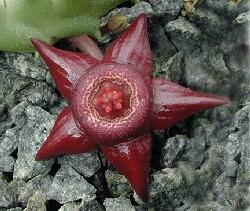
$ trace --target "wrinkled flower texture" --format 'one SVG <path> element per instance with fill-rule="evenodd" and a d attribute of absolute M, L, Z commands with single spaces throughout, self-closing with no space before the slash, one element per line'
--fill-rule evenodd
<path fill-rule="evenodd" d="M 33 44 L 47 64 L 60 92 L 68 101 L 70 105 L 64 109 L 58 117 L 49 136 L 36 155 L 36 160 L 43 160 L 55 156 L 88 152 L 99 147 L 110 163 L 126 176 L 140 198 L 145 201 L 147 200 L 147 187 L 149 183 L 149 175 L 152 143 L 151 130 L 156 130 L 168 128 L 197 112 L 228 103 L 228 100 L 222 97 L 196 92 L 164 79 L 151 77 L 153 68 L 147 29 L 147 16 L 143 14 L 136 18 L 129 28 L 116 40 L 110 46 L 101 60 L 82 53 L 72 52 L 58 49 L 38 39 L 32 39 Z"/>

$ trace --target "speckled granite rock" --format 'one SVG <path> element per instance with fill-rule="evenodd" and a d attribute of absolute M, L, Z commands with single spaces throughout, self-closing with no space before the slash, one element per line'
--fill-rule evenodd
<path fill-rule="evenodd" d="M 38 80 L 45 80 L 45 77 L 47 73 L 48 69 L 43 61 L 43 60 L 40 59 L 35 57 L 31 54 L 22 54 L 18 55 L 18 53 L 16 59 L 13 60 L 13 62 L 12 66 L 15 72 L 20 75 L 26 77 Z"/>
<path fill-rule="evenodd" d="M 236 17 L 233 21 L 234 24 L 242 24 L 250 22 L 250 12 L 248 11 L 249 12 L 242 13 Z"/>
<path fill-rule="evenodd" d="M 79 211 L 79 204 L 75 202 L 69 202 L 71 203 L 67 203 L 62 206 L 58 211 Z"/>
<path fill-rule="evenodd" d="M 19 203 L 18 198 L 22 190 L 26 188 L 25 186 L 28 185 L 24 180 L 20 179 L 14 179 L 8 183 L 8 185 L 13 194 L 13 196 L 16 200 L 17 203 Z M 26 200 L 25 204 L 27 202 Z"/>
<path fill-rule="evenodd" d="M 168 22 L 165 27 L 165 31 L 171 36 L 171 40 L 173 43 L 178 49 L 179 50 L 184 49 L 184 50 L 188 49 L 193 48 L 193 45 L 199 45 L 201 40 L 203 36 L 201 30 L 192 23 L 183 17 L 178 17 L 178 19 L 171 21 Z"/>
<path fill-rule="evenodd" d="M 142 1 L 137 4 L 136 4 L 131 7 L 127 7 L 117 8 L 113 10 L 101 19 L 101 25 L 105 25 L 108 22 L 109 18 L 117 14 L 122 14 L 126 16 L 127 16 L 129 22 L 131 22 L 134 18 L 143 13 L 148 14 L 146 15 L 151 16 L 153 13 L 153 9 L 150 3 Z"/>
<path fill-rule="evenodd" d="M 79 207 L 79 211 L 89 211 L 93 210 L 98 211 L 104 211 L 105 209 L 103 207 L 98 201 L 94 199 L 94 200 L 87 201 L 83 201 L 80 205 Z"/>
<path fill-rule="evenodd" d="M 45 111 L 40 107 L 28 106 L 25 110 L 25 114 L 27 118 L 27 122 L 19 132 L 18 130 L 18 157 L 14 169 L 14 178 L 18 178 L 27 179 L 33 178 L 33 177 L 43 173 L 45 174 L 49 172 L 53 161 L 52 159 L 47 161 L 39 162 L 35 161 L 35 155 L 37 151 L 41 145 L 45 140 L 53 126 L 55 119 L 56 118 Z"/>
<path fill-rule="evenodd" d="M 179 136 L 169 139 L 162 151 L 166 166 L 171 166 L 167 162 L 176 159 L 171 165 L 178 167 L 166 168 L 153 174 L 153 181 L 150 190 L 150 200 L 149 204 L 153 207 L 159 208 L 159 210 L 180 208 L 184 208 L 193 204 L 191 208 L 198 207 L 202 209 L 206 202 L 207 207 L 211 207 L 215 206 L 227 210 L 236 210 L 240 207 L 246 207 L 250 205 L 247 196 L 248 192 L 247 183 L 249 186 L 249 172 L 250 168 L 249 162 L 250 158 L 249 153 L 250 145 L 246 138 L 249 134 L 249 128 L 247 123 L 249 120 L 250 107 L 246 106 L 234 115 L 230 123 L 221 128 L 225 137 L 222 140 L 221 131 L 216 128 L 209 128 L 210 123 L 203 121 L 203 130 L 206 123 L 207 132 L 203 133 L 201 126 L 196 129 L 195 136 L 197 140 L 204 140 L 207 145 L 211 145 L 209 149 L 204 153 L 198 151 L 199 147 L 193 145 L 194 138 L 188 139 L 187 137 Z M 240 187 L 241 187 L 241 192 L 237 194 L 232 194 Z M 182 149 L 182 153 L 176 158 L 176 154 L 178 154 L 178 149 Z M 197 164 L 197 159 L 200 155 L 204 156 Z M 197 149 L 190 152 L 190 147 L 187 148 L 186 145 L 190 145 L 192 149 Z M 245 203 L 241 202 L 241 198 L 245 199 Z M 172 143 L 175 138 L 177 143 Z M 187 155 L 193 159 L 187 159 Z M 182 159 L 184 163 L 178 163 Z M 199 202 L 193 202 L 199 198 Z M 239 172 L 240 165 L 242 173 Z M 246 186 L 241 186 L 243 182 Z M 211 191 L 207 188 L 212 187 Z M 172 147 L 174 144 L 178 147 Z M 217 141 L 212 143 L 209 141 Z"/>
<path fill-rule="evenodd" d="M 212 10 L 221 15 L 223 15 L 227 17 L 235 17 L 237 14 L 242 13 L 248 10 L 249 8 L 249 4 L 248 0 L 242 0 L 238 1 L 230 0 L 232 1 L 224 0 L 217 1 L 215 0 L 207 0 L 202 3 L 208 8 Z"/>
<path fill-rule="evenodd" d="M 184 148 L 187 143 L 187 141 L 191 141 L 186 136 L 182 135 L 175 135 L 177 136 L 168 139 L 166 144 L 165 145 L 162 150 L 162 155 L 161 162 L 162 166 L 166 167 L 170 167 L 172 166 L 175 159 L 178 159 L 178 154 L 181 154 Z"/>
<path fill-rule="evenodd" d="M 55 176 L 52 184 L 48 192 L 48 199 L 53 199 L 63 204 L 64 203 L 69 202 L 80 199 L 85 200 L 94 195 L 96 191 L 94 187 L 87 182 L 84 178 L 71 167 L 68 165 L 62 165 L 60 169 L 58 171 Z"/>
<path fill-rule="evenodd" d="M 105 176 L 107 180 L 109 191 L 110 189 L 111 194 L 113 197 L 117 197 L 121 196 L 128 197 L 128 199 L 130 195 L 133 195 L 133 191 L 131 185 L 129 184 L 127 178 L 122 175 L 117 172 L 117 171 L 108 170 L 105 172 Z"/>
<path fill-rule="evenodd" d="M 11 190 L 8 186 L 8 184 L 6 180 L 5 181 L 2 175 L 0 175 L 0 208 L 2 207 L 6 208 L 10 207 L 14 205 L 15 199 L 13 196 L 13 194 Z"/>
<path fill-rule="evenodd" d="M 184 1 L 185 0 L 171 0 L 167 1 L 163 0 L 149 0 L 152 5 L 154 10 L 154 14 L 158 16 L 162 16 L 168 20 L 172 20 L 172 19 L 176 18 L 180 11 L 183 5 Z"/>
<path fill-rule="evenodd" d="M 21 188 L 20 193 L 18 197 L 18 202 L 24 205 L 27 205 L 29 199 L 38 191 L 38 192 L 42 192 L 44 194 L 45 198 L 48 198 L 48 192 L 51 186 L 52 182 L 52 177 L 50 176 L 45 176 L 39 175 L 34 178 L 30 180 Z"/>
<path fill-rule="evenodd" d="M 150 43 L 151 49 L 153 53 L 154 59 L 160 59 L 166 61 L 169 57 L 173 56 L 176 52 L 176 50 L 175 46 L 174 46 L 166 35 L 163 27 L 158 25 L 157 22 L 158 21 L 155 21 L 156 23 L 149 24 L 149 30 L 153 33 L 150 33 Z"/>
<path fill-rule="evenodd" d="M 24 210 L 25 211 L 29 211 L 33 210 L 40 211 L 46 211 L 45 201 L 46 201 L 44 196 L 43 193 L 39 192 L 36 192 L 33 196 L 29 198 L 27 206 Z"/>
<path fill-rule="evenodd" d="M 86 177 L 89 177 L 95 174 L 95 172 L 99 170 L 101 166 L 100 161 L 97 154 L 97 150 L 96 150 L 89 153 L 85 153 L 77 155 L 74 155 L 64 156 L 58 159 L 58 163 L 62 165 L 69 165 L 79 173 Z"/>
<path fill-rule="evenodd" d="M 0 171 L 5 172 L 13 172 L 15 161 L 15 159 L 11 156 L 8 156 L 4 157 L 0 157 Z"/>
<path fill-rule="evenodd" d="M 14 207 L 16 208 L 12 208 L 5 210 L 8 211 L 20 211 L 24 210 L 20 207 Z"/>
<path fill-rule="evenodd" d="M 226 17 L 220 16 L 214 12 L 209 10 L 206 8 L 198 8 L 193 11 L 193 13 L 189 17 L 190 20 L 195 23 L 195 24 L 202 32 L 210 37 L 216 38 L 217 39 L 223 37 L 221 36 L 225 36 L 220 32 L 227 30 L 227 29 L 229 26 L 229 22 Z"/>
<path fill-rule="evenodd" d="M 14 152 L 14 151 L 17 147 L 18 144 L 17 135 L 18 130 L 17 127 L 12 128 L 8 129 L 7 129 L 4 134 L 0 137 L 0 155 L 3 156 L 7 156 Z"/>
<path fill-rule="evenodd" d="M 118 198 L 106 198 L 104 202 L 104 207 L 105 205 L 106 210 L 113 211 L 135 211 L 135 209 L 132 205 L 129 199 L 125 198 L 121 196 Z"/>

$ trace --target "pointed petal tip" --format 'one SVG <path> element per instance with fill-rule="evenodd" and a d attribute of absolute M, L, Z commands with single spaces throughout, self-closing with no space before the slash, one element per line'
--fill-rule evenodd
<path fill-rule="evenodd" d="M 47 157 L 45 154 L 44 156 L 43 149 L 44 148 L 40 148 L 35 157 L 35 160 L 38 161 L 46 160 L 47 158 Z"/>
<path fill-rule="evenodd" d="M 137 27 L 135 28 L 141 27 L 145 29 L 146 31 L 147 29 L 147 15 L 144 13 L 141 14 L 135 18 L 131 25 L 133 27 Z"/>
<path fill-rule="evenodd" d="M 130 64 L 136 66 L 141 74 L 146 77 L 151 77 L 153 69 L 152 60 L 152 55 L 151 51 L 148 37 L 147 18 L 146 14 L 141 14 L 133 21 L 128 29 L 122 33 L 120 37 L 113 42 L 107 49 L 103 60 L 110 61 L 114 61 L 121 64 Z"/>
<path fill-rule="evenodd" d="M 147 14 L 145 13 L 140 14 L 139 17 L 138 15 L 136 19 L 139 19 L 145 22 L 147 22 Z"/>
<path fill-rule="evenodd" d="M 36 155 L 35 156 L 35 160 L 37 161 L 41 161 L 46 160 L 52 157 L 54 157 L 57 155 L 54 155 L 53 149 L 54 148 L 50 149 L 49 143 L 45 141 L 45 142 L 42 146 L 38 151 Z"/>
<path fill-rule="evenodd" d="M 152 122 L 152 128 L 157 130 L 162 129 L 168 128 L 189 117 L 195 113 L 208 109 L 214 108 L 214 107 L 226 105 L 230 105 L 230 100 L 224 97 L 200 92 L 194 91 L 188 88 L 183 87 L 170 81 L 163 79 L 158 78 L 153 80 L 154 104 L 154 116 Z"/>
<path fill-rule="evenodd" d="M 231 101 L 230 103 L 230 100 L 225 97 L 214 95 L 207 95 L 204 100 L 205 102 L 206 100 L 206 103 L 211 105 L 211 107 L 215 107 L 225 105 L 230 105 Z"/>
<path fill-rule="evenodd" d="M 149 182 L 149 178 L 150 164 L 152 143 L 151 134 L 146 135 L 135 139 L 129 142 L 122 143 L 111 147 L 103 147 L 102 150 L 104 154 L 111 164 L 115 167 L 126 177 L 138 196 L 142 201 L 146 202 L 148 197 L 148 190 L 147 192 Z"/>
<path fill-rule="evenodd" d="M 33 38 L 31 37 L 30 39 L 32 43 L 33 46 L 37 49 L 38 49 L 43 45 L 49 45 L 47 43 L 39 39 L 35 38 Z"/>
<path fill-rule="evenodd" d="M 46 42 L 37 38 L 30 38 L 31 42 L 33 46 L 43 58 L 44 59 L 49 56 L 47 54 L 49 53 L 46 51 L 50 50 L 48 51 L 52 52 L 54 47 Z"/>

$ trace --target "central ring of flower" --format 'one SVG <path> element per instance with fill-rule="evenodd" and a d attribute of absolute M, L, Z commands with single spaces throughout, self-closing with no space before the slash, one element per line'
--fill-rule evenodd
<path fill-rule="evenodd" d="M 95 95 L 93 103 L 96 109 L 102 117 L 106 117 L 112 119 L 119 117 L 124 115 L 124 114 L 130 106 L 130 95 L 128 89 L 124 88 L 124 86 L 118 85 L 112 82 L 105 82 L 99 89 Z"/>
<path fill-rule="evenodd" d="M 151 115 L 151 104 L 152 94 L 142 75 L 139 72 L 135 66 L 119 64 L 112 62 L 104 62 L 90 68 L 86 74 L 81 77 L 74 90 L 72 106 L 73 105 L 75 120 L 76 118 L 78 124 L 89 136 L 91 138 L 98 140 L 99 144 L 106 145 L 122 142 L 130 137 L 137 136 L 149 127 Z"/>

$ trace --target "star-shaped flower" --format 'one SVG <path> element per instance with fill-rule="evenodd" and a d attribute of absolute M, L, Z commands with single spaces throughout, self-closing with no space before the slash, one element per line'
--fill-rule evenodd
<path fill-rule="evenodd" d="M 145 15 L 140 15 L 122 35 L 111 44 L 102 60 L 80 53 L 66 51 L 55 48 L 38 39 L 32 39 L 33 44 L 46 62 L 61 94 L 67 99 L 70 105 L 63 110 L 57 119 L 49 136 L 36 155 L 36 160 L 43 160 L 48 158 L 65 154 L 72 154 L 88 152 L 99 147 L 110 163 L 126 176 L 141 199 L 146 200 L 147 196 L 147 189 L 152 145 L 151 130 L 155 130 L 168 128 L 195 113 L 210 108 L 228 103 L 225 98 L 196 92 L 166 80 L 158 78 L 152 80 L 152 60 L 147 31 L 147 19 Z"/>

